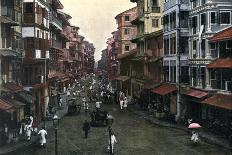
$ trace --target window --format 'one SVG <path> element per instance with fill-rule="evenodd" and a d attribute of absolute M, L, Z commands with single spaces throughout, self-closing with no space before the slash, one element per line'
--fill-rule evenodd
<path fill-rule="evenodd" d="M 201 5 L 204 5 L 206 2 L 206 0 L 201 0 Z"/>
<path fill-rule="evenodd" d="M 41 37 L 40 36 L 40 32 L 41 31 L 37 30 L 37 38 Z"/>
<path fill-rule="evenodd" d="M 152 6 L 158 6 L 158 1 L 156 0 L 152 0 Z"/>
<path fill-rule="evenodd" d="M 226 48 L 228 49 L 232 49 L 232 40 L 228 40 L 226 44 Z"/>
<path fill-rule="evenodd" d="M 193 8 L 197 7 L 197 0 L 192 0 L 192 6 Z"/>
<path fill-rule="evenodd" d="M 130 21 L 130 16 L 126 15 L 125 17 L 125 21 Z"/>
<path fill-rule="evenodd" d="M 220 12 L 220 23 L 223 24 L 230 24 L 230 20 L 231 16 L 230 17 L 231 13 L 229 12 Z"/>
<path fill-rule="evenodd" d="M 156 27 L 155 28 L 159 27 L 159 19 L 152 19 L 152 27 Z"/>
<path fill-rule="evenodd" d="M 193 50 L 196 50 L 197 46 L 196 48 L 196 40 L 194 40 L 193 43 Z"/>
<path fill-rule="evenodd" d="M 168 36 L 165 36 L 164 41 L 164 55 L 168 55 L 169 53 L 169 40 Z"/>
<path fill-rule="evenodd" d="M 211 12 L 210 15 L 211 24 L 216 24 L 216 12 Z"/>
<path fill-rule="evenodd" d="M 130 50 L 130 46 L 129 45 L 125 45 L 125 51 L 129 51 Z"/>
<path fill-rule="evenodd" d="M 212 50 L 216 50 L 216 43 L 211 43 L 210 46 L 211 51 Z"/>
<path fill-rule="evenodd" d="M 27 48 L 29 49 L 34 48 L 34 39 L 32 38 L 27 38 L 26 41 L 26 45 L 25 43 L 26 47 Z"/>
<path fill-rule="evenodd" d="M 125 36 L 126 35 L 129 35 L 130 33 L 130 29 L 128 28 L 127 27 L 124 31 Z"/>
<path fill-rule="evenodd" d="M 33 13 L 33 3 L 25 3 L 24 6 L 24 13 Z"/>
<path fill-rule="evenodd" d="M 206 20 L 206 14 L 201 14 L 201 25 L 204 25 L 203 32 L 205 32 L 205 28 Z"/>

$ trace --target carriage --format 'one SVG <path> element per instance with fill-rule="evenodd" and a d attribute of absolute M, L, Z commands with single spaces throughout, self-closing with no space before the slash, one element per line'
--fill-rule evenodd
<path fill-rule="evenodd" d="M 106 126 L 110 124 L 108 123 L 112 123 L 109 121 L 113 121 L 113 118 L 111 117 L 109 118 L 110 115 L 109 114 L 107 111 L 97 110 L 98 111 L 94 111 L 90 113 L 91 117 L 91 126 Z"/>
<path fill-rule="evenodd" d="M 72 98 L 68 100 L 68 114 L 70 115 L 74 115 L 79 114 L 81 109 L 81 105 L 79 104 L 78 103 L 76 98 Z"/>

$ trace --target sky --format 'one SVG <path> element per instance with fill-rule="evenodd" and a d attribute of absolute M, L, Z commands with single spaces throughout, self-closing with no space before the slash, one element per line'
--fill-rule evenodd
<path fill-rule="evenodd" d="M 107 38 L 112 37 L 111 32 L 117 30 L 117 26 L 115 18 L 116 15 L 122 12 L 135 6 L 136 6 L 136 4 L 129 1 L 131 0 L 60 0 L 64 7 L 63 11 L 66 13 L 70 14 L 72 16 L 71 23 L 72 24 L 80 27 L 80 34 L 85 36 L 86 40 L 94 44 L 95 48 L 96 48 L 95 55 L 95 60 L 100 60 L 101 56 L 101 51 L 106 48 L 106 44 Z"/>

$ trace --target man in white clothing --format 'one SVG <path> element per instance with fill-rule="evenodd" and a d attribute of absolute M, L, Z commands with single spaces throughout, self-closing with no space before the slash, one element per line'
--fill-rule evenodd
<path fill-rule="evenodd" d="M 46 143 L 46 139 L 47 131 L 43 128 L 39 131 L 38 135 L 40 135 L 40 142 L 41 146 L 44 146 Z"/>
<path fill-rule="evenodd" d="M 113 132 L 111 132 L 111 137 L 110 138 L 109 145 L 108 149 L 110 150 L 110 146 L 111 144 L 111 149 L 112 153 L 111 151 L 112 155 L 114 152 L 114 144 L 118 142 L 117 141 L 115 136 Z"/>

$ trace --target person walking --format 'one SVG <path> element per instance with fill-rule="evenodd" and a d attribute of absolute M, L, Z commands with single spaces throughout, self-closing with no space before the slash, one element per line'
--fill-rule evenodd
<path fill-rule="evenodd" d="M 83 128 L 82 128 L 85 133 L 85 138 L 89 137 L 88 136 L 88 133 L 90 129 L 90 124 L 86 119 L 83 125 Z"/>
<path fill-rule="evenodd" d="M 109 153 L 113 154 L 114 152 L 114 144 L 118 142 L 117 141 L 113 131 L 112 132 L 112 128 L 110 132 L 111 134 L 111 136 L 110 137 L 108 150 L 112 152 Z"/>
<path fill-rule="evenodd" d="M 45 128 L 42 128 L 38 133 L 39 136 L 40 134 L 40 144 L 42 147 L 46 144 L 46 140 L 47 130 L 46 132 Z"/>

